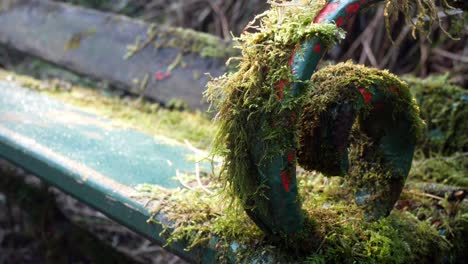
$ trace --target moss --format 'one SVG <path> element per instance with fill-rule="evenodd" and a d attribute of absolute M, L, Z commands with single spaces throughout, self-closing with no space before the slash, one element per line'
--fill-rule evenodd
<path fill-rule="evenodd" d="M 303 168 L 309 170 L 317 170 L 327 175 L 344 175 L 355 188 L 356 199 L 363 205 L 371 218 L 376 218 L 388 215 L 398 197 L 407 175 L 413 150 L 406 150 L 406 144 L 416 144 L 416 139 L 422 135 L 424 124 L 419 116 L 419 109 L 406 84 L 396 76 L 387 72 L 347 62 L 323 68 L 312 75 L 310 92 L 304 100 L 303 109 L 299 122 L 299 138 L 298 161 Z M 391 140 L 392 146 L 384 146 L 385 140 Z M 395 159 L 394 155 L 407 155 L 402 159 Z"/>
<path fill-rule="evenodd" d="M 159 137 L 166 137 L 181 142 L 187 140 L 197 147 L 207 149 L 211 142 L 212 134 L 216 131 L 216 127 L 205 114 L 200 112 L 178 111 L 163 108 L 160 104 L 143 100 L 142 98 L 124 97 L 107 92 L 76 86 L 66 82 L 56 80 L 42 81 L 26 76 L 16 74 L 0 70 L 0 80 L 9 80 L 14 81 L 26 87 L 43 92 L 52 97 L 64 102 L 72 104 L 89 111 L 106 116 L 111 118 L 116 125 L 135 128 Z"/>
<path fill-rule="evenodd" d="M 167 27 L 159 27 L 155 24 L 152 24 L 148 27 L 146 39 L 137 38 L 134 44 L 128 46 L 125 58 L 129 59 L 143 49 L 149 46 L 152 46 L 157 49 L 162 48 L 176 48 L 181 50 L 181 52 L 174 61 L 170 70 L 176 67 L 180 62 L 181 54 L 190 53 L 197 54 L 202 57 L 207 58 L 218 58 L 225 59 L 236 54 L 235 50 L 229 45 L 218 38 L 212 35 L 188 29 Z"/>
<path fill-rule="evenodd" d="M 374 68 L 368 68 L 363 65 L 356 65 L 349 61 L 344 63 L 328 66 L 318 71 L 312 76 L 310 92 L 304 101 L 302 114 L 300 118 L 300 141 L 301 145 L 298 154 L 298 161 L 304 169 L 319 170 L 326 174 L 341 175 L 337 170 L 342 166 L 341 161 L 348 151 L 347 147 L 350 143 L 347 139 L 352 137 L 361 144 L 354 144 L 352 151 L 358 156 L 362 156 L 363 148 L 372 143 L 368 135 L 360 135 L 358 131 L 364 129 L 366 119 L 370 119 L 371 111 L 377 106 L 391 109 L 390 116 L 388 123 L 405 115 L 411 124 L 410 132 L 414 135 L 407 135 L 417 138 L 421 137 L 424 129 L 424 124 L 420 117 L 419 109 L 409 90 L 407 85 L 396 76 L 386 71 L 381 71 Z M 340 137 L 332 142 L 323 142 L 324 138 L 320 138 L 321 131 L 314 131 L 323 126 L 330 126 L 334 129 L 336 128 L 328 118 L 336 119 L 337 124 L 344 131 L 329 131 L 328 137 Z M 384 98 L 377 104 L 371 101 L 373 96 L 378 96 L 377 92 L 382 93 Z M 386 114 L 382 113 L 378 116 L 381 120 Z M 367 93 L 368 99 L 362 99 Z M 363 100 L 369 100 L 368 104 Z M 331 113 L 330 117 L 325 113 Z"/>
<path fill-rule="evenodd" d="M 65 45 L 65 50 L 77 49 L 80 45 L 82 40 L 83 40 L 86 38 L 91 37 L 96 34 L 97 30 L 96 28 L 90 28 L 86 30 L 85 31 L 73 34 L 68 40 Z"/>
<path fill-rule="evenodd" d="M 412 36 L 416 39 L 416 33 L 418 32 L 427 38 L 431 32 L 434 24 L 440 24 L 440 19 L 438 6 L 436 4 L 440 5 L 445 11 L 454 9 L 453 4 L 457 6 L 461 4 L 457 0 L 453 1 L 449 0 L 443 0 L 439 1 L 431 0 L 386 0 L 384 15 L 386 23 L 386 28 L 388 36 L 391 36 L 390 29 L 392 24 L 391 21 L 397 19 L 401 13 L 405 19 L 406 23 L 412 27 Z M 439 28 L 450 38 L 455 39 L 451 34 L 442 27 Z M 457 34 L 462 32 L 460 30 Z"/>
<path fill-rule="evenodd" d="M 242 205 L 246 206 L 248 200 L 261 196 L 259 188 L 261 181 L 256 172 L 256 165 L 251 157 L 250 150 L 252 142 L 257 142 L 261 139 L 265 146 L 278 146 L 274 148 L 265 150 L 266 154 L 261 160 L 266 160 L 286 149 L 295 148 L 294 143 L 283 141 L 283 135 L 295 129 L 275 126 L 273 119 L 280 119 L 285 112 L 297 110 L 300 105 L 301 98 L 297 99 L 289 96 L 282 101 L 278 100 L 278 91 L 274 88 L 278 82 L 284 80 L 296 81 L 292 75 L 288 61 L 295 46 L 310 38 L 315 37 L 321 39 L 326 46 L 330 46 L 343 36 L 342 31 L 332 24 L 313 24 L 313 19 L 325 2 L 317 1 L 310 5 L 293 4 L 286 6 L 273 5 L 270 10 L 257 17 L 260 27 L 250 26 L 240 37 L 235 39 L 237 46 L 242 52 L 242 58 L 234 58 L 239 60 L 236 72 L 226 74 L 209 82 L 206 94 L 213 107 L 219 110 L 215 121 L 218 125 L 219 129 L 215 139 L 214 154 L 223 156 L 225 160 L 221 175 L 232 197 L 239 197 Z M 260 199 L 254 203 L 260 208 L 263 203 Z"/>
<path fill-rule="evenodd" d="M 454 155 L 447 157 L 436 155 L 432 157 L 424 159 L 415 160 L 411 169 L 409 177 L 417 180 L 434 182 L 468 188 L 468 160 L 465 154 L 454 154 Z"/>
<path fill-rule="evenodd" d="M 427 122 L 427 126 L 424 132 L 425 135 L 419 143 L 419 147 L 424 155 L 424 156 L 429 157 L 433 154 L 450 155 L 456 152 L 468 152 L 468 137 L 465 135 L 468 130 L 468 122 L 465 121 L 468 114 L 468 92 L 460 87 L 450 84 L 449 79 L 449 75 L 442 75 L 429 77 L 424 80 L 405 75 L 404 79 L 408 84 L 417 100 L 420 106 L 423 119 Z"/>
<path fill-rule="evenodd" d="M 221 262 L 248 262 L 259 258 L 269 262 L 292 263 L 438 263 L 450 260 L 454 261 L 465 254 L 462 250 L 466 232 L 467 206 L 459 203 L 456 210 L 449 213 L 448 208 L 455 206 L 454 202 L 444 201 L 438 204 L 427 198 L 419 196 L 413 196 L 411 192 L 405 192 L 396 209 L 389 217 L 373 222 L 363 221 L 363 213 L 353 201 L 347 184 L 340 178 L 329 178 L 315 172 L 297 171 L 304 209 L 309 216 L 304 231 L 299 234 L 281 239 L 266 236 L 247 216 L 243 210 L 236 210 L 227 203 L 222 191 L 222 184 L 216 176 L 205 174 L 201 179 L 216 195 L 208 194 L 198 187 L 194 176 L 186 175 L 183 180 L 194 190 L 180 189 L 168 191 L 155 186 L 147 185 L 139 187 L 141 196 L 154 199 L 152 209 L 155 215 L 163 216 L 170 221 L 165 232 L 169 242 L 185 241 L 190 249 L 199 246 L 208 246 L 213 240 Z"/>

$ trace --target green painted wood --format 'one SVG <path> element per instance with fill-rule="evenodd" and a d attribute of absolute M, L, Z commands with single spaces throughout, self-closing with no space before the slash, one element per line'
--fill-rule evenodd
<path fill-rule="evenodd" d="M 50 183 L 109 216 L 116 221 L 160 244 L 165 244 L 165 239 L 159 236 L 163 226 L 146 223 L 151 214 L 143 205 L 148 201 L 135 198 L 137 191 L 132 187 L 144 183 L 155 184 L 169 189 L 179 187 L 179 183 L 172 179 L 176 170 L 189 171 L 194 169 L 195 164 L 187 160 L 187 156 L 192 152 L 181 145 L 175 145 L 131 129 L 115 125 L 111 120 L 81 111 L 77 108 L 58 102 L 36 92 L 10 83 L 0 82 L 0 156 L 24 168 Z M 216 258 L 214 247 L 200 248 L 187 252 L 183 243 L 167 246 L 169 250 L 192 262 L 214 262 Z M 167 223 L 163 214 L 155 217 L 161 221 Z"/>
<path fill-rule="evenodd" d="M 42 0 L 35 1 L 25 0 L 13 0 L 9 8 L 2 9 L 0 0 L 0 43 L 20 51 L 33 55 L 81 74 L 99 79 L 105 80 L 119 88 L 137 94 L 142 94 L 146 97 L 168 104 L 172 99 L 182 100 L 187 103 L 190 107 L 198 109 L 206 109 L 209 105 L 203 101 L 202 93 L 209 78 L 205 73 L 209 73 L 213 76 L 218 76 L 223 74 L 225 70 L 225 60 L 230 56 L 228 51 L 223 55 L 209 57 L 201 54 L 186 52 L 182 52 L 183 43 L 177 42 L 180 47 L 170 47 L 166 46 L 156 49 L 153 44 L 148 45 L 134 56 L 128 59 L 124 59 L 129 45 L 135 44 L 136 40 L 140 39 L 142 43 L 148 39 L 147 30 L 152 27 L 149 23 L 119 15 L 88 9 L 54 1 Z M 205 39 L 219 48 L 221 53 L 232 49 L 230 44 L 214 36 L 202 33 L 191 32 L 201 39 Z M 175 37 L 174 28 L 157 25 L 156 29 L 163 34 L 154 40 L 161 43 L 165 37 Z M 174 65 L 179 55 L 181 60 L 179 65 Z M 146 79 L 146 88 L 142 89 L 141 83 Z M 192 42 L 196 43 L 195 37 L 185 36 L 186 39 L 193 38 Z M 139 80 L 140 84 L 135 84 L 133 80 Z M 164 73 L 163 77 L 157 76 Z M 176 66 L 173 70 L 171 65 Z"/>

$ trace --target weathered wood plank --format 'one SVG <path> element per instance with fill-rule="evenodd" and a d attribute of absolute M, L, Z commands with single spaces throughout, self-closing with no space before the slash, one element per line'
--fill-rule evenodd
<path fill-rule="evenodd" d="M 173 99 L 183 100 L 192 108 L 205 108 L 206 104 L 202 104 L 202 96 L 208 77 L 205 72 L 215 76 L 223 74 L 226 57 L 232 54 L 228 44 L 213 36 L 188 30 L 160 27 L 126 17 L 44 0 L 20 1 L 0 11 L 0 42 L 18 50 L 28 53 L 82 74 L 109 81 L 123 89 L 166 103 Z M 127 59 L 124 58 L 128 52 L 129 44 L 140 50 Z"/>

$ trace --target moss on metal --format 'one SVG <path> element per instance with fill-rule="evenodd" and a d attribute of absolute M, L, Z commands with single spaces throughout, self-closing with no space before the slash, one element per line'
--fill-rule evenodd
<path fill-rule="evenodd" d="M 243 210 L 238 210 L 226 204 L 220 180 L 212 175 L 202 175 L 202 180 L 214 194 L 209 194 L 198 188 L 195 176 L 185 175 L 183 181 L 194 189 L 180 189 L 168 191 L 155 186 L 145 185 L 138 187 L 142 196 L 153 199 L 153 205 L 149 208 L 155 215 L 163 215 L 168 221 L 165 233 L 168 243 L 186 241 L 189 250 L 199 246 L 211 246 L 218 249 L 220 263 L 230 263 L 259 260 L 270 262 L 289 263 L 435 263 L 446 261 L 453 264 L 463 258 L 463 248 L 468 220 L 468 204 L 458 201 L 442 200 L 438 202 L 426 197 L 413 195 L 420 190 L 405 190 L 395 209 L 389 217 L 373 222 L 364 221 L 362 211 L 353 201 L 349 186 L 340 178 L 334 177 L 330 178 L 314 172 L 310 173 L 298 170 L 298 180 L 305 213 L 311 217 L 306 220 L 306 227 L 302 233 L 280 240 L 265 235 L 248 217 Z M 154 218 L 149 221 L 159 222 Z"/>
<path fill-rule="evenodd" d="M 206 94 L 213 107 L 219 110 L 215 120 L 219 127 L 214 144 L 214 154 L 223 156 L 225 160 L 221 176 L 233 197 L 239 197 L 243 206 L 247 206 L 247 201 L 255 197 L 259 197 L 260 180 L 255 176 L 256 166 L 250 157 L 249 149 L 252 143 L 258 141 L 251 136 L 257 131 L 262 131 L 259 137 L 265 142 L 266 147 L 272 142 L 277 143 L 278 148 L 265 150 L 265 160 L 285 149 L 296 148 L 288 145 L 282 137 L 285 133 L 285 127 L 276 126 L 267 120 L 285 111 L 297 109 L 302 99 L 288 98 L 282 101 L 278 100 L 278 92 L 274 86 L 282 80 L 296 81 L 291 72 L 288 61 L 291 56 L 291 50 L 304 41 L 313 37 L 321 39 L 326 46 L 330 46 L 338 41 L 343 35 L 343 31 L 331 24 L 313 24 L 313 18 L 324 5 L 326 1 L 316 1 L 312 4 L 272 4 L 272 8 L 256 18 L 261 26 L 254 26 L 253 22 L 240 37 L 235 39 L 237 46 L 242 51 L 242 58 L 233 58 L 239 61 L 236 72 L 226 74 L 209 82 Z M 262 201 L 255 201 L 256 206 L 262 207 Z M 297 129 L 293 125 L 290 129 Z"/>
<path fill-rule="evenodd" d="M 424 124 L 420 117 L 419 109 L 407 85 L 396 76 L 385 70 L 381 71 L 376 69 L 354 64 L 350 61 L 329 66 L 318 71 L 312 76 L 310 92 L 304 102 L 299 126 L 300 146 L 298 154 L 299 164 L 306 169 L 323 171 L 326 175 L 327 171 L 335 171 L 341 167 L 340 161 L 343 155 L 347 154 L 347 148 L 342 149 L 345 153 L 336 151 L 336 146 L 319 142 L 312 142 L 308 139 L 319 124 L 325 112 L 333 111 L 333 107 L 340 103 L 347 104 L 356 109 L 361 108 L 360 113 L 355 113 L 356 119 L 352 116 L 347 116 L 342 122 L 350 120 L 356 120 L 349 124 L 349 131 L 342 131 L 344 145 L 348 146 L 353 140 L 351 152 L 359 156 L 365 146 L 371 144 L 368 137 L 360 132 L 366 119 L 375 107 L 390 108 L 391 112 L 387 114 L 395 120 L 399 116 L 408 114 L 412 127 L 410 131 L 414 134 L 409 136 L 421 138 L 424 128 Z M 384 95 L 383 103 L 376 105 L 371 103 L 372 93 L 371 87 L 377 87 Z M 308 150 L 319 144 L 322 151 L 318 152 Z M 327 173 L 333 175 L 340 175 L 339 173 Z M 369 96 L 364 100 L 363 96 Z M 342 128 L 346 124 L 341 124 Z M 356 144 L 358 140 L 361 144 Z M 365 100 L 369 100 L 366 104 Z"/>

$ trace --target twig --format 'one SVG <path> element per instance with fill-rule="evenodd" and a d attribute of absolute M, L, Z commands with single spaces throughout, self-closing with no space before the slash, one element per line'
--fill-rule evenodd
<path fill-rule="evenodd" d="M 206 2 L 209 4 L 212 9 L 220 19 L 220 23 L 222 28 L 223 36 L 225 40 L 229 40 L 230 39 L 230 35 L 229 26 L 227 19 L 225 15 L 219 7 L 218 4 L 215 4 L 208 0 Z"/>
<path fill-rule="evenodd" d="M 208 189 L 202 184 L 200 176 L 200 169 L 198 161 L 195 165 L 196 169 L 195 174 L 196 172 L 196 176 L 197 182 L 200 188 L 207 193 L 211 195 L 215 193 L 214 192 Z"/>
<path fill-rule="evenodd" d="M 195 189 L 191 187 L 183 181 L 181 177 L 180 178 L 180 174 L 179 169 L 176 169 L 176 179 L 180 182 L 182 186 L 190 190 L 195 191 Z"/>
<path fill-rule="evenodd" d="M 443 57 L 448 58 L 452 60 L 460 61 L 464 63 L 468 63 L 468 57 L 463 56 L 458 54 L 456 54 L 443 50 L 439 48 L 433 48 L 432 51 L 437 54 Z"/>
<path fill-rule="evenodd" d="M 414 190 L 407 190 L 406 192 L 410 193 L 417 196 L 426 197 L 434 199 L 441 201 L 444 200 L 443 198 L 438 196 L 427 193 L 423 193 L 412 191 Z"/>

